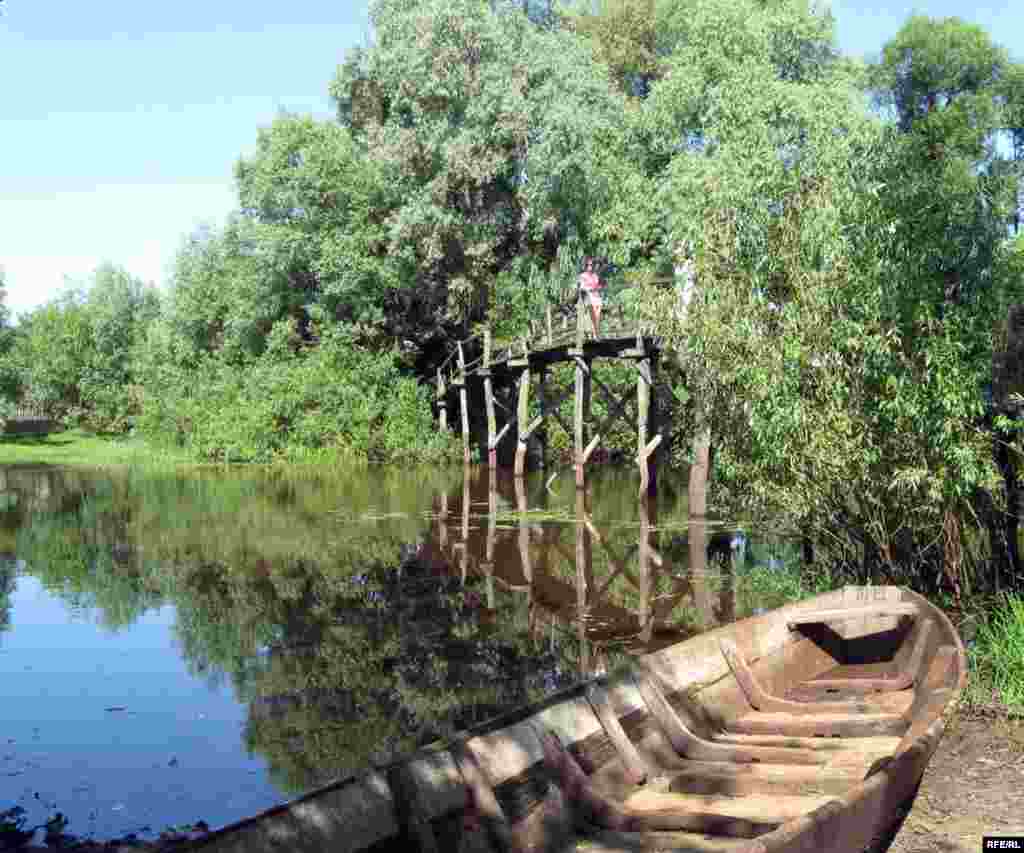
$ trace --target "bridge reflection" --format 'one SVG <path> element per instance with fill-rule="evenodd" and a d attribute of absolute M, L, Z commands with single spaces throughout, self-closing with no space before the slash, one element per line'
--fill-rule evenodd
<path fill-rule="evenodd" d="M 495 619 L 502 593 L 512 594 L 518 622 L 538 642 L 571 632 L 578 641 L 580 676 L 590 675 L 606 669 L 609 651 L 637 653 L 652 651 L 737 617 L 730 532 L 699 517 L 684 517 L 659 526 L 656 498 L 637 500 L 635 519 L 611 523 L 594 519 L 587 490 L 578 489 L 563 502 L 543 488 L 543 483 L 505 475 L 499 470 L 465 468 L 461 492 L 441 491 L 435 500 L 430 536 L 421 555 L 439 570 L 455 573 L 465 583 L 472 577 L 482 578 L 482 617 Z"/>

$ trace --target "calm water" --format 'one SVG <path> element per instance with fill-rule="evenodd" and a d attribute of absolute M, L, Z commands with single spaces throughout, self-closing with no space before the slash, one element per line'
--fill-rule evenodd
<path fill-rule="evenodd" d="M 457 469 L 370 469 L 349 473 L 236 469 L 155 475 L 11 466 L 0 470 L 0 810 L 21 805 L 33 826 L 62 811 L 72 833 L 103 839 L 134 832 L 145 838 L 170 826 L 197 822 L 222 825 L 522 704 L 608 666 L 622 655 L 653 649 L 776 601 L 753 598 L 743 583 L 750 566 L 778 562 L 792 550 L 763 536 L 736 534 L 736 525 L 689 523 L 682 483 L 664 482 L 656 504 L 636 501 L 636 472 L 606 470 L 578 495 L 569 474 L 547 486 L 538 475 L 517 486 L 513 479 Z"/>

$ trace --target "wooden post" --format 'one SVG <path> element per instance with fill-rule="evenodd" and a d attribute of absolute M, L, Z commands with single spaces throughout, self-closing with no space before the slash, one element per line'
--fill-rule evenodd
<path fill-rule="evenodd" d="M 637 424 L 638 430 L 637 459 L 640 471 L 640 486 L 639 493 L 641 497 L 647 496 L 649 489 L 649 468 L 647 459 L 645 454 L 647 445 L 648 426 L 650 407 L 650 359 L 646 357 L 637 362 L 638 375 L 637 382 Z"/>
<path fill-rule="evenodd" d="M 542 367 L 539 374 L 537 391 L 538 395 L 539 413 L 542 422 L 538 430 L 538 442 L 540 451 L 539 465 L 542 470 L 546 469 L 547 450 L 548 446 L 547 411 L 547 369 Z"/>
<path fill-rule="evenodd" d="M 552 309 L 550 303 L 546 307 L 546 342 L 549 347 L 553 341 L 553 322 Z"/>
<path fill-rule="evenodd" d="M 649 398 L 648 407 L 649 429 L 653 434 L 647 446 L 646 463 L 648 477 L 647 494 L 652 497 L 657 494 L 657 483 L 658 461 L 661 456 L 662 442 L 664 438 L 662 416 L 662 402 L 659 398 L 657 386 L 658 366 L 658 352 L 653 352 L 649 362 Z"/>
<path fill-rule="evenodd" d="M 520 377 L 518 400 L 517 422 L 518 426 L 518 438 L 514 471 L 515 477 L 521 477 L 525 474 L 527 449 L 529 408 L 530 374 L 528 363 L 522 370 Z"/>
<path fill-rule="evenodd" d="M 482 369 L 478 372 L 484 377 L 484 386 L 487 421 L 488 465 L 492 470 L 496 468 L 497 449 L 495 439 L 497 431 L 493 387 L 490 370 L 492 339 L 490 327 L 487 327 L 484 332 L 484 348 Z"/>
<path fill-rule="evenodd" d="M 468 465 L 470 461 L 470 441 L 467 388 L 466 365 L 462 344 L 460 341 L 457 345 L 459 368 L 459 378 L 458 382 L 460 399 L 462 432 L 464 456 L 464 464 Z"/>
<path fill-rule="evenodd" d="M 576 341 L 576 349 L 582 353 L 585 336 L 585 324 L 587 311 L 585 301 L 584 291 L 580 288 L 577 292 L 577 318 Z"/>
<path fill-rule="evenodd" d="M 436 382 L 437 386 L 436 395 L 436 399 L 438 407 L 438 416 L 439 428 L 442 433 L 447 432 L 448 428 L 446 397 L 446 388 L 442 372 L 439 368 L 436 374 Z"/>
<path fill-rule="evenodd" d="M 577 489 L 584 489 L 584 425 L 587 391 L 587 372 L 585 364 L 581 357 L 576 360 L 575 375 L 574 427 L 574 451 L 576 482 Z"/>

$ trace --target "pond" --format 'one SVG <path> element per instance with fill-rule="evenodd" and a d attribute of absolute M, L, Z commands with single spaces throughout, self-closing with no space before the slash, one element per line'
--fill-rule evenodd
<path fill-rule="evenodd" d="M 73 834 L 102 840 L 134 833 L 146 839 L 169 827 L 204 822 L 214 828 L 299 795 L 326 782 L 436 740 L 614 665 L 621 656 L 651 650 L 763 607 L 774 607 L 799 590 L 794 547 L 765 534 L 739 531 L 738 525 L 688 519 L 684 482 L 663 477 L 658 501 L 638 502 L 635 471 L 597 470 L 585 493 L 575 490 L 571 472 L 550 482 L 539 474 L 522 481 L 476 469 L 195 469 L 187 472 L 89 471 L 48 467 L 0 467 L 0 810 L 19 806 L 31 827 L 61 812 Z"/>

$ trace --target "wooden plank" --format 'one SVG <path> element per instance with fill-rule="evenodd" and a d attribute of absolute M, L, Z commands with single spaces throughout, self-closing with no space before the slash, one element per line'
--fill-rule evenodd
<path fill-rule="evenodd" d="M 526 426 L 529 415 L 529 397 L 531 373 L 528 363 L 521 373 L 518 392 L 518 401 L 517 422 L 519 426 L 519 431 L 514 468 L 515 477 L 520 477 L 524 476 L 526 465 L 527 443 L 530 432 Z"/>
<path fill-rule="evenodd" d="M 828 712 L 870 714 L 874 709 L 863 702 L 831 702 L 825 701 L 805 702 L 783 699 L 770 695 L 760 684 L 747 664 L 745 658 L 731 639 L 723 638 L 718 642 L 722 652 L 737 682 L 753 708 L 762 711 L 776 711 L 797 714 L 815 714 Z"/>
<path fill-rule="evenodd" d="M 900 714 L 868 714 L 864 715 L 820 714 L 794 715 L 787 713 L 754 711 L 727 722 L 727 731 L 743 734 L 776 734 L 801 737 L 862 737 L 888 735 L 902 735 L 908 727 L 908 722 Z"/>
<path fill-rule="evenodd" d="M 920 612 L 920 608 L 915 604 L 908 602 L 881 602 L 874 604 L 806 611 L 796 613 L 787 618 L 787 624 L 792 628 L 807 624 L 816 624 L 831 621 L 846 619 L 880 616 L 917 616 Z"/>
<path fill-rule="evenodd" d="M 734 837 L 755 837 L 824 804 L 829 798 L 797 795 L 751 796 L 742 798 L 666 793 L 641 789 L 621 804 L 599 793 L 570 754 L 550 732 L 540 734 L 545 756 L 545 764 L 558 782 L 566 798 L 588 821 L 609 829 L 629 832 L 667 830 L 687 830 Z"/>
<path fill-rule="evenodd" d="M 582 454 L 584 449 L 584 430 L 585 386 L 586 373 L 581 362 L 577 360 L 575 370 L 575 385 L 573 434 L 574 438 L 574 457 L 576 480 L 576 488 L 584 488 L 584 475 Z"/>
<path fill-rule="evenodd" d="M 650 404 L 649 359 L 644 359 L 638 362 L 637 397 L 637 457 L 640 470 L 640 482 L 639 493 L 641 497 L 647 495 L 649 487 L 649 471 L 645 451 L 648 442 L 647 435 Z"/>
<path fill-rule="evenodd" d="M 543 422 L 543 415 L 538 415 L 522 432 L 523 438 L 528 439 L 533 433 Z"/>
<path fill-rule="evenodd" d="M 387 771 L 388 782 L 395 797 L 395 807 L 396 815 L 406 837 L 406 841 L 417 845 L 420 853 L 437 853 L 438 846 L 430 824 L 429 817 L 425 812 L 419 798 L 415 783 L 411 777 L 408 768 L 403 761 L 390 766 Z"/>
<path fill-rule="evenodd" d="M 639 753 L 624 731 L 617 715 L 612 707 L 607 692 L 599 683 L 594 682 L 587 689 L 587 698 L 617 752 L 625 770 L 628 780 L 633 784 L 641 784 L 647 779 L 647 769 Z"/>
<path fill-rule="evenodd" d="M 744 795 L 748 793 L 796 793 L 837 794 L 845 793 L 861 781 L 870 765 L 869 757 L 865 756 L 860 766 L 850 764 L 837 767 L 826 765 L 733 764 L 724 762 L 684 761 L 680 771 L 674 769 L 666 784 L 668 789 L 681 793 L 715 793 L 725 795 Z"/>
<path fill-rule="evenodd" d="M 496 419 L 493 386 L 493 381 L 490 375 L 492 340 L 492 335 L 490 327 L 486 327 L 484 331 L 484 347 L 482 368 L 481 372 L 484 377 L 484 386 L 488 441 L 488 466 L 493 470 L 497 467 L 496 444 L 495 438 L 496 432 Z"/>
<path fill-rule="evenodd" d="M 823 805 L 832 798 L 823 795 L 775 794 L 750 793 L 741 797 L 690 794 L 643 789 L 624 800 L 624 807 L 634 814 L 670 819 L 681 812 L 699 819 L 692 826 L 706 832 L 748 838 L 746 823 L 757 834 L 803 815 Z M 740 827 L 733 826 L 731 821 L 736 821 Z"/>
<path fill-rule="evenodd" d="M 436 397 L 438 405 L 438 410 L 439 428 L 442 433 L 448 432 L 447 409 L 446 396 L 447 390 L 442 372 L 439 368 L 436 374 L 437 392 Z"/>
<path fill-rule="evenodd" d="M 461 340 L 457 345 L 460 382 L 459 386 L 464 464 L 469 466 L 470 460 L 470 450 L 469 443 L 470 439 L 468 407 L 468 394 L 466 384 L 466 364 Z"/>
<path fill-rule="evenodd" d="M 625 832 L 594 827 L 584 827 L 585 841 L 574 849 L 580 853 L 667 853 L 729 853 L 733 851 L 740 853 L 750 853 L 750 841 L 735 838 L 707 836 L 702 834 L 682 831 Z"/>
<path fill-rule="evenodd" d="M 452 753 L 466 783 L 468 798 L 467 810 L 480 818 L 486 829 L 491 842 L 500 853 L 518 853 L 511 828 L 489 782 L 486 777 L 473 752 L 466 743 L 460 742 L 452 746 Z"/>
<path fill-rule="evenodd" d="M 492 452 L 495 451 L 497 447 L 513 425 L 514 421 L 508 421 L 502 428 L 489 444 L 488 450 Z"/>
<path fill-rule="evenodd" d="M 749 747 L 711 742 L 698 737 L 688 729 L 649 674 L 640 669 L 635 669 L 633 673 L 634 679 L 648 708 L 674 749 L 679 755 L 696 760 L 742 763 L 817 764 L 824 764 L 825 758 L 809 750 L 767 747 Z"/>

